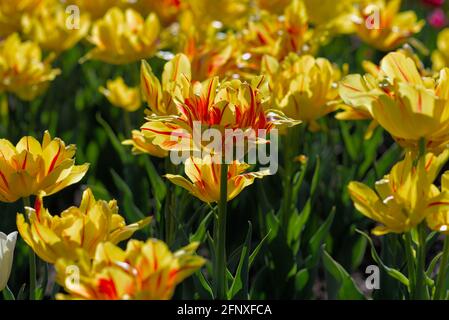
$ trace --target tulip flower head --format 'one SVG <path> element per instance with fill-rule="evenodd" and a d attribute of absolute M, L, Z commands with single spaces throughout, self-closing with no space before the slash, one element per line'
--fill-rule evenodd
<path fill-rule="evenodd" d="M 353 18 L 357 34 L 362 40 L 377 49 L 383 51 L 390 51 L 397 48 L 406 42 L 408 38 L 421 31 L 425 23 L 424 19 L 419 22 L 414 11 L 399 12 L 401 4 L 401 0 L 377 0 L 373 1 L 362 2 L 359 6 L 359 12 Z"/>
<path fill-rule="evenodd" d="M 15 147 L 8 140 L 0 139 L 0 201 L 5 202 L 14 202 L 21 198 L 33 195 L 48 196 L 58 192 L 68 186 L 78 182 L 83 178 L 89 167 L 88 163 L 77 167 L 73 158 L 76 151 L 76 145 L 65 146 L 65 142 L 58 138 L 52 140 L 50 134 L 46 131 L 41 145 L 35 138 L 28 136 L 22 138 Z"/>
<path fill-rule="evenodd" d="M 441 177 L 441 191 L 434 191 L 437 195 L 428 206 L 430 213 L 427 215 L 426 220 L 428 227 L 432 230 L 437 231 L 449 236 L 449 171 L 446 171 Z"/>
<path fill-rule="evenodd" d="M 449 67 L 449 28 L 446 28 L 441 31 L 438 35 L 437 42 L 437 48 L 432 54 L 431 59 L 432 57 L 433 68 L 435 71 L 439 71 L 445 67 Z"/>
<path fill-rule="evenodd" d="M 122 142 L 123 145 L 132 146 L 132 150 L 133 154 L 148 154 L 156 157 L 163 158 L 168 155 L 168 151 L 163 149 L 158 146 L 154 145 L 151 140 L 147 138 L 138 130 L 132 130 L 132 138 Z"/>
<path fill-rule="evenodd" d="M 12 34 L 7 38 L 0 42 L 0 92 L 10 92 L 16 95 L 23 100 L 32 100 L 44 92 L 47 88 L 50 82 L 60 73 L 60 69 L 52 69 L 49 58 L 42 60 L 42 53 L 40 48 L 36 43 L 29 41 L 22 42 L 17 34 Z"/>
<path fill-rule="evenodd" d="M 76 5 L 80 10 L 80 12 L 85 12 L 89 14 L 91 19 L 96 20 L 102 18 L 106 13 L 110 9 L 114 7 L 123 8 L 127 1 L 119 0 L 94 0 L 96 1 L 88 0 L 67 0 L 68 5 Z"/>
<path fill-rule="evenodd" d="M 8 235 L 4 234 L 5 233 L 0 232 L 0 292 L 7 287 L 8 278 L 9 279 L 13 262 L 14 251 L 16 243 L 17 237 L 17 232 L 14 232 Z"/>
<path fill-rule="evenodd" d="M 34 209 L 29 208 L 27 221 L 22 213 L 17 215 L 17 224 L 19 232 L 25 241 L 42 260 L 53 264 L 60 258 L 75 259 L 77 249 L 83 249 L 89 257 L 93 257 L 99 243 L 108 241 L 116 244 L 131 237 L 133 233 L 149 224 L 152 217 L 146 218 L 130 225 L 126 225 L 124 218 L 118 212 L 118 207 L 115 200 L 108 202 L 95 199 L 91 190 L 87 189 L 84 193 L 79 207 L 72 207 L 62 212 L 60 216 L 52 216 L 43 206 L 42 199 L 38 197 Z"/>
<path fill-rule="evenodd" d="M 191 82 L 191 66 L 188 58 L 182 54 L 177 54 L 173 59 L 165 64 L 163 73 L 162 74 L 162 84 L 154 74 L 149 64 L 145 61 L 142 62 L 141 69 L 141 87 L 143 99 L 147 102 L 149 108 L 147 114 L 151 116 L 152 115 L 163 116 L 178 115 L 179 111 L 175 103 L 175 97 L 182 96 L 183 86 Z"/>
<path fill-rule="evenodd" d="M 150 57 L 155 53 L 158 45 L 160 26 L 157 16 L 153 13 L 145 19 L 137 12 L 132 9 L 127 9 L 124 11 L 116 7 L 108 11 L 102 19 L 96 21 L 93 25 L 89 40 L 95 47 L 82 60 L 90 59 L 97 60 L 112 64 L 126 64 Z"/>
<path fill-rule="evenodd" d="M 237 131 L 255 133 L 257 143 L 259 130 L 269 133 L 272 129 L 278 126 L 291 126 L 300 123 L 288 118 L 281 112 L 276 110 L 269 110 L 266 106 L 270 97 L 267 92 L 267 84 L 264 77 L 256 77 L 250 84 L 239 80 L 227 81 L 220 83 L 216 76 L 203 82 L 189 82 L 187 77 L 181 77 L 182 84 L 172 97 L 178 110 L 178 115 L 160 116 L 147 116 L 147 121 L 141 128 L 142 133 L 155 144 L 166 150 L 200 150 L 205 147 L 202 137 L 195 139 L 194 134 L 199 131 L 200 135 L 205 130 L 213 129 L 219 131 L 223 142 L 228 141 L 229 135 Z M 152 97 L 160 97 L 158 91 L 153 91 Z M 217 147 L 216 152 L 220 153 Z"/>
<path fill-rule="evenodd" d="M 97 248 L 93 261 L 82 251 L 78 251 L 78 256 L 76 260 L 59 259 L 56 264 L 57 282 L 64 287 L 68 294 L 57 294 L 57 299 L 109 300 L 167 300 L 172 297 L 177 285 L 204 265 L 205 259 L 194 255 L 199 243 L 193 243 L 173 253 L 169 249 L 166 244 L 158 240 L 150 239 L 145 242 L 134 240 L 128 242 L 126 250 L 123 250 L 109 242 L 100 244 Z M 74 266 L 79 270 L 79 281 L 71 281 L 71 277 L 66 271 Z"/>
<path fill-rule="evenodd" d="M 420 141 L 424 139 L 428 150 L 438 152 L 449 143 L 449 68 L 441 70 L 437 79 L 421 76 L 414 60 L 399 52 L 394 52 L 387 55 L 381 62 L 377 78 L 368 73 L 363 77 L 359 75 L 349 75 L 340 82 L 340 94 L 346 104 L 370 113 L 373 119 L 393 136 L 396 141 L 403 147 L 418 150 Z"/>
<path fill-rule="evenodd" d="M 190 157 L 185 163 L 185 172 L 189 180 L 181 176 L 169 174 L 165 175 L 171 182 L 185 189 L 202 201 L 208 203 L 218 202 L 220 199 L 220 188 L 221 166 L 225 164 L 215 163 L 209 155 L 202 159 Z M 227 200 L 229 201 L 236 197 L 245 188 L 253 183 L 256 178 L 260 179 L 270 174 L 269 170 L 245 173 L 250 166 L 248 164 L 235 161 L 228 166 L 227 189 Z"/>
<path fill-rule="evenodd" d="M 140 91 L 138 88 L 128 87 L 122 78 L 118 77 L 117 79 L 107 81 L 106 88 L 102 87 L 100 88 L 100 92 L 104 95 L 113 106 L 120 108 L 128 112 L 134 112 L 138 110 L 141 106 L 141 100 Z"/>
<path fill-rule="evenodd" d="M 438 189 L 432 184 L 442 166 L 447 160 L 449 154 L 447 151 L 438 156 L 429 153 L 421 158 L 415 167 L 412 153 L 407 153 L 405 159 L 394 166 L 389 174 L 375 183 L 375 191 L 370 188 L 365 184 L 357 182 L 351 182 L 348 187 L 350 196 L 357 210 L 367 217 L 381 224 L 381 225 L 373 229 L 372 233 L 376 235 L 381 235 L 392 232 L 395 233 L 401 233 L 408 232 L 422 222 L 433 211 L 430 209 L 438 204 Z"/>
<path fill-rule="evenodd" d="M 31 14 L 37 12 L 40 8 L 44 2 L 44 0 L 17 0 L 13 1 L 7 0 L 0 0 L 0 37 L 8 36 L 13 33 L 20 31 L 21 27 L 21 19 L 24 14 Z"/>
<path fill-rule="evenodd" d="M 342 73 L 325 58 L 315 58 L 311 56 L 299 56 L 295 54 L 291 54 L 280 64 L 274 57 L 268 56 L 264 57 L 262 65 L 262 72 L 268 76 L 271 90 L 273 92 L 275 105 L 280 110 L 287 116 L 293 119 L 300 120 L 308 124 L 311 130 L 320 129 L 316 120 L 335 110 L 339 99 L 337 87 L 337 83 Z"/>
<path fill-rule="evenodd" d="M 27 14 L 23 16 L 21 21 L 23 32 L 27 38 L 39 44 L 43 49 L 59 53 L 71 48 L 87 35 L 90 25 L 90 20 L 88 15 L 84 13 L 79 16 L 79 25 L 75 28 L 71 29 L 67 28 L 67 22 L 68 16 L 63 5 L 58 2 L 47 1 L 41 10 L 34 14 Z"/>

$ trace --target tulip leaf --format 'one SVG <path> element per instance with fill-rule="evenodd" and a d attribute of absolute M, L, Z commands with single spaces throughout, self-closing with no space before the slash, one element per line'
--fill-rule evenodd
<path fill-rule="evenodd" d="M 25 300 L 26 296 L 25 289 L 26 291 L 26 284 L 23 284 L 19 290 L 18 294 L 17 295 L 17 300 Z"/>
<path fill-rule="evenodd" d="M 436 265 L 442 256 L 443 254 L 443 252 L 439 252 L 431 261 L 426 271 L 426 273 L 427 277 L 431 278 L 432 277 L 432 273 L 434 272 Z"/>
<path fill-rule="evenodd" d="M 214 297 L 213 291 L 211 286 L 207 279 L 206 279 L 200 269 L 195 274 L 197 279 L 198 279 L 202 287 L 203 288 L 209 293 L 211 298 L 213 299 Z"/>
<path fill-rule="evenodd" d="M 210 212 L 205 216 L 203 220 L 201 221 L 199 226 L 195 233 L 190 236 L 189 239 L 190 242 L 198 242 L 203 243 L 206 238 L 206 232 L 209 225 L 212 217 L 213 217 L 213 211 Z"/>
<path fill-rule="evenodd" d="M 122 144 L 118 138 L 109 124 L 101 117 L 100 113 L 96 113 L 96 118 L 98 122 L 103 128 L 108 136 L 111 143 L 113 147 L 116 151 L 119 156 L 122 163 L 125 164 L 129 162 L 129 158 L 130 158 Z"/>
<path fill-rule="evenodd" d="M 157 202 L 157 210 L 159 211 L 161 207 L 161 204 L 165 197 L 167 192 L 167 188 L 166 185 L 158 173 L 153 163 L 150 158 L 145 156 L 144 159 L 144 163 L 145 167 L 152 189 L 152 191 Z"/>
<path fill-rule="evenodd" d="M 312 237 L 309 242 L 309 251 L 312 253 L 308 256 L 306 260 L 306 264 L 307 268 L 312 268 L 318 264 L 319 258 L 320 248 L 325 239 L 328 235 L 331 226 L 335 216 L 335 207 L 334 207 L 328 217 Z"/>
<path fill-rule="evenodd" d="M 8 286 L 6 286 L 2 292 L 3 296 L 4 299 L 7 300 L 15 300 L 14 294 L 12 292 Z"/>
<path fill-rule="evenodd" d="M 310 273 L 308 269 L 306 268 L 305 268 L 298 271 L 295 276 L 295 291 L 297 292 L 301 292 L 306 286 L 310 278 Z"/>
<path fill-rule="evenodd" d="M 254 250 L 251 254 L 249 260 L 249 267 L 250 269 L 254 262 L 254 261 L 263 245 L 268 238 L 271 231 L 269 231 L 266 236 L 262 239 Z"/>
<path fill-rule="evenodd" d="M 112 169 L 110 171 L 116 186 L 121 192 L 123 197 L 124 210 L 128 216 L 137 221 L 146 217 L 134 203 L 134 198 L 133 193 L 129 187 L 123 179 Z"/>
<path fill-rule="evenodd" d="M 401 283 L 407 287 L 409 287 L 409 281 L 407 277 L 398 270 L 390 267 L 386 266 L 378 255 L 373 242 L 371 238 L 367 234 L 360 230 L 356 229 L 356 231 L 366 238 L 370 245 L 371 249 L 371 253 L 372 257 L 377 264 L 389 275 L 393 278 L 397 280 Z"/>
<path fill-rule="evenodd" d="M 347 300 L 365 300 L 364 296 L 357 287 L 350 275 L 349 275 L 345 269 L 328 254 L 323 245 L 322 248 L 322 253 L 323 263 L 326 270 L 333 278 L 336 282 L 338 286 L 336 294 L 338 299 Z"/>
<path fill-rule="evenodd" d="M 229 300 L 237 297 L 240 299 L 248 299 L 249 285 L 248 287 L 249 273 L 249 263 L 250 249 L 252 234 L 252 224 L 248 220 L 248 230 L 244 245 L 243 245 L 240 259 L 235 276 L 232 283 L 227 295 Z"/>

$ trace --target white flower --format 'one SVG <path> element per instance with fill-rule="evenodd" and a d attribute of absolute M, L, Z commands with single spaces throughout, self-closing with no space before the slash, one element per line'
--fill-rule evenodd
<path fill-rule="evenodd" d="M 0 291 L 2 291 L 7 285 L 11 270 L 13 261 L 13 256 L 17 238 L 17 232 L 14 232 L 8 235 L 4 234 L 5 233 L 0 232 Z"/>

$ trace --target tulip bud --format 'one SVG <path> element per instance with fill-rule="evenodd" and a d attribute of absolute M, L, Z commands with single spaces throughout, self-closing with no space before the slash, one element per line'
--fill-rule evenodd
<path fill-rule="evenodd" d="M 14 232 L 8 235 L 4 234 L 5 233 L 0 232 L 0 291 L 6 288 L 7 284 L 10 274 L 12 266 L 14 250 L 16 244 L 17 236 L 17 232 Z"/>

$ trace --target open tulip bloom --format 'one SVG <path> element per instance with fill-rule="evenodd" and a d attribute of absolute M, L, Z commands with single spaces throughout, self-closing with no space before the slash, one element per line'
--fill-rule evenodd
<path fill-rule="evenodd" d="M 335 300 L 449 300 L 449 54 L 448 1 L 347 0 L 0 0 L 0 229 L 11 234 L 0 233 L 0 300 L 277 300 L 286 299 Z"/>
<path fill-rule="evenodd" d="M 17 232 L 14 232 L 8 235 L 4 234 L 5 233 L 0 232 L 0 291 L 4 290 L 7 286 L 8 280 L 9 279 L 13 263 L 14 251 L 16 243 L 17 237 Z"/>

